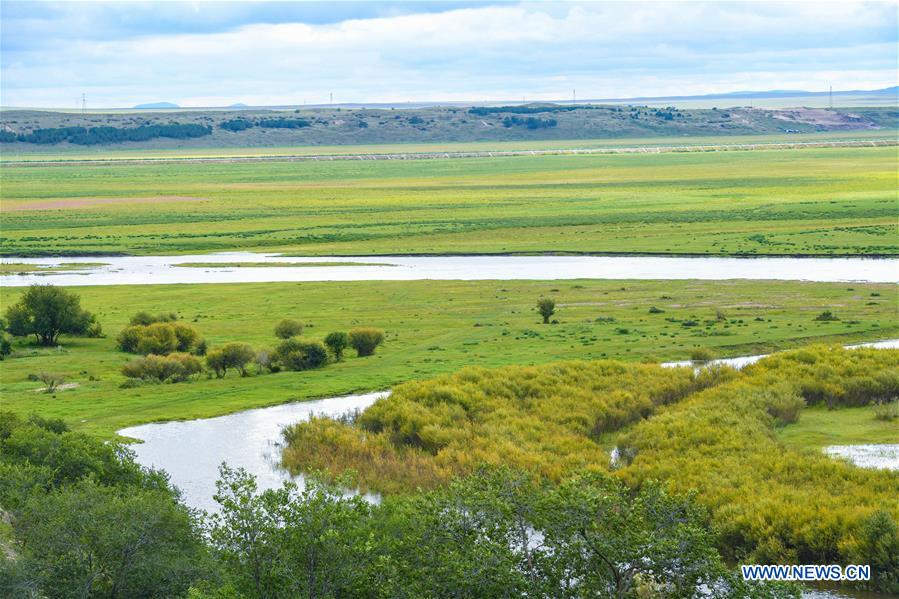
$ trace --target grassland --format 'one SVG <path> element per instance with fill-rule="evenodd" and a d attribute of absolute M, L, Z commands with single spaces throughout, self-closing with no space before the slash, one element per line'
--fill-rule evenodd
<path fill-rule="evenodd" d="M 815 406 L 803 410 L 799 421 L 779 429 L 778 437 L 787 447 L 803 447 L 820 448 L 831 445 L 894 443 L 899 443 L 899 422 L 875 419 L 875 406 L 854 407 L 831 410 L 821 406 Z"/>
<path fill-rule="evenodd" d="M 15 347 L 17 356 L 0 362 L 0 390 L 4 409 L 64 418 L 76 428 L 108 436 L 120 427 L 147 421 L 204 417 L 293 400 L 388 388 L 399 382 L 453 372 L 466 365 L 496 366 L 578 358 L 686 359 L 694 347 L 708 347 L 718 356 L 740 355 L 802 345 L 815 341 L 848 342 L 899 337 L 894 285 L 832 284 L 788 282 L 606 281 L 476 282 L 444 281 L 141 286 L 138 294 L 129 286 L 77 288 L 83 306 L 98 315 L 108 338 L 62 338 L 63 351 L 40 349 L 17 340 Z M 284 316 L 307 322 L 306 336 L 322 338 L 329 332 L 367 324 L 387 330 L 387 341 L 373 358 L 351 358 L 317 371 L 219 379 L 124 389 L 119 367 L 133 356 L 116 351 L 114 337 L 140 309 L 153 313 L 174 310 L 203 333 L 212 346 L 229 341 L 244 341 L 258 348 L 275 346 L 273 327 Z M 35 391 L 42 385 L 27 378 L 43 371 L 61 374 L 78 386 L 50 396 Z M 556 298 L 558 325 L 543 326 L 533 307 L 541 295 Z M 842 319 L 836 323 L 813 320 L 822 310 L 832 310 Z M 15 302 L 21 289 L 4 289 L 1 308 Z M 665 312 L 649 313 L 653 306 Z"/>
<path fill-rule="evenodd" d="M 276 162 L 227 164 L 122 164 L 111 166 L 2 166 L 3 231 L 0 252 L 9 255 L 120 253 L 182 253 L 240 249 L 286 251 L 296 255 L 342 255 L 552 252 L 785 255 L 896 255 L 899 251 L 895 233 L 895 147 L 716 152 L 683 154 L 514 157 L 420 161 Z M 154 197 L 180 201 L 151 202 Z"/>
<path fill-rule="evenodd" d="M 43 272 L 49 273 L 60 272 L 64 272 L 74 270 L 80 270 L 92 268 L 105 265 L 105 263 L 97 262 L 83 262 L 81 263 L 63 263 L 56 265 L 47 266 L 25 263 L 8 263 L 0 264 L 0 274 L 13 274 Z"/>
<path fill-rule="evenodd" d="M 166 160 L 208 158 L 267 158 L 293 156 L 347 155 L 422 153 L 469 152 L 588 149 L 593 150 L 624 148 L 653 148 L 751 144 L 817 143 L 861 141 L 892 141 L 896 139 L 896 129 L 857 131 L 821 131 L 812 133 L 737 135 L 697 135 L 685 136 L 583 139 L 450 142 L 337 145 L 187 148 L 159 149 L 122 145 L 92 147 L 76 146 L 41 146 L 25 152 L 0 147 L 0 163 L 43 162 L 60 162 L 90 160 Z"/>

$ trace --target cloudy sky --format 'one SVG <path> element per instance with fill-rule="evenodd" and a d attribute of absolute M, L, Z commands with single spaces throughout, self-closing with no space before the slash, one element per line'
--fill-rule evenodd
<path fill-rule="evenodd" d="M 167 100 L 185 106 L 314 104 L 327 102 L 331 92 L 335 102 L 393 102 L 451 100 L 545 100 L 569 98 L 574 88 L 579 98 L 655 96 L 775 89 L 871 89 L 897 85 L 897 2 L 441 2 L 49 2 L 1 0 L 2 52 L 0 59 L 0 104 L 5 106 L 76 107 L 85 92 L 90 107 L 117 107 Z"/>

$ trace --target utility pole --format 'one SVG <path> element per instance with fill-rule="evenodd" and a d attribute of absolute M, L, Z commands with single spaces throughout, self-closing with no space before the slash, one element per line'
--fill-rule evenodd
<path fill-rule="evenodd" d="M 82 115 L 84 115 L 86 110 L 86 95 L 84 92 L 82 95 L 82 105 L 81 109 Z"/>
<path fill-rule="evenodd" d="M 330 92 L 329 95 L 329 104 L 332 105 L 333 105 L 333 92 Z"/>
<path fill-rule="evenodd" d="M 829 90 L 829 107 L 832 111 L 833 109 L 833 94 L 832 85 L 830 85 Z"/>
<path fill-rule="evenodd" d="M 576 102 L 576 89 L 573 89 L 572 94 L 572 104 L 575 104 Z"/>

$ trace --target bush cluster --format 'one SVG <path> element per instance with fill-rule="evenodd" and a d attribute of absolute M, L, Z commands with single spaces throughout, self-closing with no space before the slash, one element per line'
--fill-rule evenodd
<path fill-rule="evenodd" d="M 120 350 L 129 353 L 166 355 L 175 352 L 195 352 L 201 345 L 202 339 L 198 331 L 190 325 L 180 322 L 155 322 L 147 325 L 140 324 L 128 326 L 120 332 L 117 338 L 117 345 Z"/>
<path fill-rule="evenodd" d="M 126 378 L 163 383 L 171 383 L 182 382 L 187 380 L 203 371 L 203 365 L 197 357 L 188 353 L 173 353 L 166 355 L 151 354 L 133 360 L 123 366 L 121 372 Z"/>

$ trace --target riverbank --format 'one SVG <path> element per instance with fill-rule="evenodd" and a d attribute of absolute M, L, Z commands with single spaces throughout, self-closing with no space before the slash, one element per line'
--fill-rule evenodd
<path fill-rule="evenodd" d="M 898 337 L 894 284 L 805 283 L 786 281 L 687 281 L 573 280 L 567 281 L 372 281 L 333 283 L 265 283 L 78 287 L 83 307 L 95 313 L 108 337 L 96 339 L 63 337 L 60 350 L 38 348 L 25 341 L 14 341 L 14 357 L 0 361 L 0 386 L 6 410 L 63 418 L 77 429 L 111 438 L 119 428 L 148 422 L 209 417 L 275 404 L 389 388 L 398 382 L 433 377 L 474 363 L 489 367 L 560 360 L 608 358 L 665 361 L 689 359 L 695 348 L 706 348 L 715 357 L 757 354 L 818 342 L 846 344 Z M 304 336 L 320 340 L 330 332 L 367 324 L 387 331 L 386 343 L 370 358 L 350 357 L 319 370 L 197 380 L 185 383 L 122 388 L 121 366 L 133 356 L 115 350 L 115 336 L 141 309 L 152 314 L 174 311 L 201 332 L 211 348 L 233 340 L 251 344 L 257 351 L 276 346 L 273 328 L 282 318 L 296 318 L 307 324 Z M 44 371 L 58 373 L 80 386 L 49 397 L 34 392 L 40 385 L 27 377 Z M 555 299 L 557 325 L 542 325 L 534 306 L 541 296 Z M 3 288 L 0 310 L 17 300 L 20 288 Z M 840 321 L 815 320 L 829 309 Z"/>

